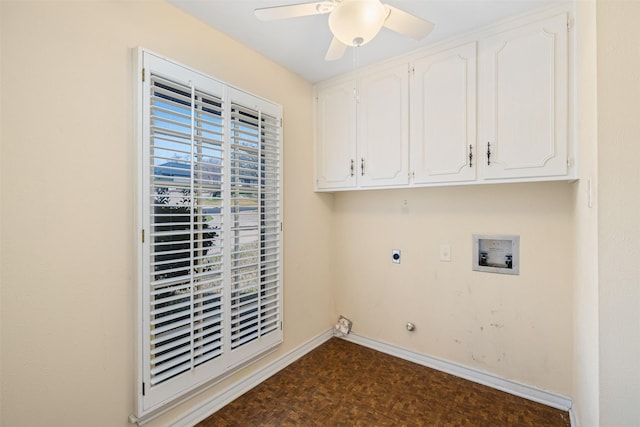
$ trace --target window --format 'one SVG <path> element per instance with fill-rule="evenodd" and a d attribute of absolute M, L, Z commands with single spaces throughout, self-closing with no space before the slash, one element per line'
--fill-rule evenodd
<path fill-rule="evenodd" d="M 140 245 L 140 329 L 138 337 L 140 366 L 137 417 L 145 415 L 255 359 L 282 341 L 281 312 L 281 197 L 280 184 L 281 107 L 145 51 L 139 50 L 140 76 L 144 75 L 139 96 L 140 156 L 139 220 L 142 234 Z"/>

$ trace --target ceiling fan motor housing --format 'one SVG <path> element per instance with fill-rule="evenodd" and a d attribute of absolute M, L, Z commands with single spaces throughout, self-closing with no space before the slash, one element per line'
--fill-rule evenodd
<path fill-rule="evenodd" d="M 388 13 L 384 5 L 378 0 L 344 0 L 337 4 L 335 8 L 331 13 L 328 20 L 330 29 L 335 37 L 341 42 L 349 46 L 361 46 L 373 39 L 383 26 Z"/>

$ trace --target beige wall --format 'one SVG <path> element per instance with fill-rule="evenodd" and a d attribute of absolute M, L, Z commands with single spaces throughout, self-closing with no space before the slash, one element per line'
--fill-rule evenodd
<path fill-rule="evenodd" d="M 600 426 L 636 426 L 640 425 L 640 317 L 640 208 L 640 40 L 638 30 L 640 19 L 640 1 L 597 1 L 598 103 L 599 239 L 600 399 Z"/>
<path fill-rule="evenodd" d="M 126 426 L 133 407 L 134 373 L 134 228 L 133 103 L 132 48 L 139 45 L 284 105 L 285 121 L 284 145 L 285 291 L 285 342 L 272 360 L 329 328 L 334 321 L 329 282 L 329 237 L 326 232 L 330 220 L 331 196 L 312 193 L 312 160 L 311 85 L 163 1 L 128 1 L 70 2 L 1 1 L 0 5 L 2 49 L 1 162 L 2 303 L 1 312 L 2 407 L 1 426 Z M 185 413 L 200 397 L 151 424 L 164 425 Z"/>
<path fill-rule="evenodd" d="M 561 394 L 570 395 L 572 390 L 572 317 L 573 235 L 572 216 L 574 183 L 551 183 L 514 184 L 345 193 L 335 195 L 335 222 L 333 248 L 335 270 L 334 291 L 338 312 L 353 320 L 353 332 L 369 337 Z M 500 275 L 471 271 L 473 233 L 515 234 L 520 236 L 521 267 L 519 276 Z M 452 262 L 439 262 L 440 244 L 451 244 Z M 391 263 L 391 249 L 401 249 L 401 265 Z M 405 325 L 408 320 L 416 324 L 415 333 L 406 332 Z"/>

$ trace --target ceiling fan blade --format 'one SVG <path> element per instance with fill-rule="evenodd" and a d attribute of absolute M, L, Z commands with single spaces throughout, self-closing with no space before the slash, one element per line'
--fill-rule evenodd
<path fill-rule="evenodd" d="M 390 11 L 385 21 L 383 26 L 398 33 L 411 37 L 416 40 L 421 40 L 433 30 L 434 24 L 430 22 L 389 5 L 385 3 L 385 7 Z"/>
<path fill-rule="evenodd" d="M 305 16 L 328 13 L 333 10 L 334 4 L 332 1 L 322 1 L 320 2 L 316 2 L 279 6 L 256 9 L 254 13 L 257 18 L 263 21 L 267 21 L 291 18 Z"/>
<path fill-rule="evenodd" d="M 330 61 L 341 59 L 344 54 L 348 46 L 343 43 L 334 37 L 332 41 L 325 57 L 325 60 Z"/>

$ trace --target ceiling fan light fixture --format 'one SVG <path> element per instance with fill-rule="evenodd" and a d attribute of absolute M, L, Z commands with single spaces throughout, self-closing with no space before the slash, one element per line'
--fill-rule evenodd
<path fill-rule="evenodd" d="M 349 46 L 360 46 L 365 44 L 374 38 L 383 26 L 388 14 L 387 10 L 379 0 L 342 0 L 331 13 L 329 17 L 329 26 L 334 36 L 341 42 Z"/>

